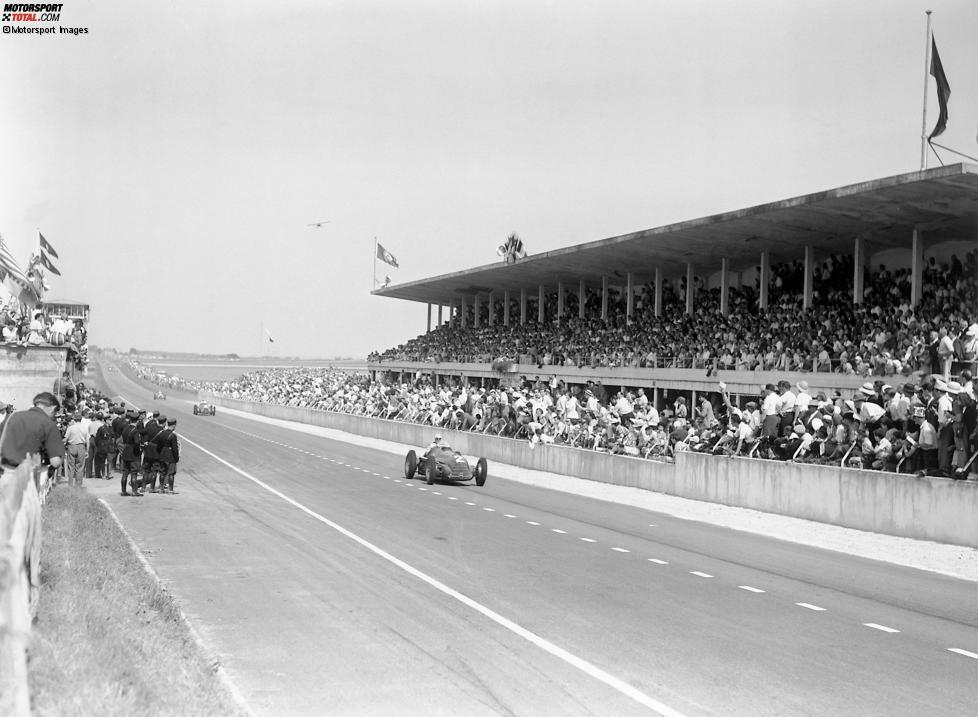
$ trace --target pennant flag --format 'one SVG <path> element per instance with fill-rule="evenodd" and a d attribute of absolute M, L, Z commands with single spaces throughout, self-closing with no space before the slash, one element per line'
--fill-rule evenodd
<path fill-rule="evenodd" d="M 936 46 L 936 42 L 932 35 L 932 53 L 930 73 L 935 79 L 937 87 L 937 92 L 939 103 L 939 117 L 937 123 L 928 138 L 930 140 L 942 134 L 945 130 L 948 117 L 948 102 L 951 91 Z"/>
<path fill-rule="evenodd" d="M 396 268 L 400 267 L 395 257 L 381 245 L 378 242 L 377 247 L 377 258 L 390 265 Z"/>
<path fill-rule="evenodd" d="M 55 250 L 38 230 L 39 242 L 40 248 L 55 258 L 60 258 L 58 254 Z"/>
<path fill-rule="evenodd" d="M 40 264 L 45 268 L 51 272 L 56 275 L 61 276 L 61 272 L 57 269 L 49 257 L 45 253 L 42 248 L 42 250 L 40 253 Z"/>
<path fill-rule="evenodd" d="M 274 341 L 273 337 L 269 334 L 267 336 L 269 343 L 274 343 Z"/>
<path fill-rule="evenodd" d="M 526 258 L 526 253 L 522 241 L 515 232 L 507 238 L 506 242 L 497 249 L 497 254 L 504 258 L 504 263 L 512 263 L 519 259 Z"/>

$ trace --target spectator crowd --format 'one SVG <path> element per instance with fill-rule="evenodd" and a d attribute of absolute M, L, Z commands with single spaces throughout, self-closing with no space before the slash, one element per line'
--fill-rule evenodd
<path fill-rule="evenodd" d="M 83 321 L 77 319 L 73 320 L 61 315 L 49 315 L 43 308 L 27 309 L 18 301 L 12 299 L 0 307 L 0 329 L 3 343 L 8 345 L 25 346 L 41 346 L 46 345 L 67 347 L 68 354 L 67 359 L 80 371 L 84 369 L 88 362 L 87 329 Z"/>
<path fill-rule="evenodd" d="M 564 318 L 556 322 L 556 295 L 547 296 L 544 323 L 503 326 L 501 302 L 494 302 L 494 321 L 489 326 L 487 305 L 481 307 L 479 328 L 475 328 L 471 305 L 463 326 L 443 325 L 400 346 L 368 356 L 371 361 L 400 360 L 431 362 L 504 362 L 545 366 L 684 368 L 797 372 L 830 372 L 863 376 L 907 376 L 914 372 L 948 374 L 957 350 L 960 359 L 973 361 L 978 350 L 978 337 L 967 329 L 978 317 L 978 270 L 975 252 L 969 252 L 963 262 L 953 255 L 948 265 L 940 265 L 932 257 L 922 273 L 922 299 L 917 307 L 911 306 L 910 270 L 888 271 L 884 265 L 866 278 L 863 303 L 852 303 L 852 257 L 831 257 L 815 272 L 812 308 L 802 309 L 803 262 L 773 266 L 767 310 L 758 309 L 759 286 L 731 288 L 728 315 L 721 314 L 719 289 L 697 292 L 695 313 L 685 314 L 685 278 L 676 286 L 665 282 L 662 317 L 654 317 L 651 284 L 638 288 L 632 321 L 626 321 L 626 299 L 619 294 L 609 300 L 608 320 L 600 320 L 600 293 L 587 292 L 584 319 L 577 318 L 576 295 L 569 296 Z"/>

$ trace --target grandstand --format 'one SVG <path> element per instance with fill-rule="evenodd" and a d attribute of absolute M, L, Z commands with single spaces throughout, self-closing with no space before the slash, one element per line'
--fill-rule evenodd
<path fill-rule="evenodd" d="M 949 274 L 929 277 L 924 252 L 944 265 L 955 251 L 973 256 L 978 236 L 978 165 L 956 164 L 866 182 L 541 253 L 510 264 L 498 263 L 374 290 L 375 295 L 428 304 L 427 330 L 414 343 L 426 350 L 393 349 L 370 356 L 372 371 L 498 380 L 508 374 L 524 376 L 553 375 L 573 385 L 596 379 L 610 385 L 651 386 L 658 402 L 660 389 L 676 391 L 715 391 L 719 379 L 735 394 L 755 395 L 766 382 L 808 380 L 814 390 L 855 390 L 866 380 L 867 368 L 848 371 L 836 355 L 820 366 L 815 350 L 787 361 L 721 362 L 720 350 L 669 355 L 660 349 L 635 356 L 635 345 L 609 359 L 606 339 L 621 340 L 671 327 L 674 332 L 701 331 L 709 320 L 724 329 L 744 315 L 758 318 L 747 328 L 752 331 L 784 314 L 809 316 L 826 325 L 845 319 L 864 332 L 878 326 L 865 321 L 866 314 L 887 301 L 898 307 L 902 299 L 891 288 L 897 275 L 906 291 L 902 302 L 926 329 L 928 319 L 948 320 L 955 309 L 927 294 L 928 281 L 935 296 L 943 296 L 940 284 Z M 582 354 L 579 343 L 557 363 L 544 350 L 526 351 L 526 341 L 503 342 L 503 353 L 430 350 L 441 336 L 441 350 L 449 343 L 500 337 L 573 341 L 588 333 L 601 337 L 602 345 Z M 973 264 L 967 264 L 963 297 L 970 300 L 970 322 L 975 320 Z M 852 359 L 865 336 L 854 336 L 842 355 Z M 889 370 L 909 375 L 911 366 L 890 357 Z M 866 271 L 885 260 L 886 268 L 873 273 Z"/>

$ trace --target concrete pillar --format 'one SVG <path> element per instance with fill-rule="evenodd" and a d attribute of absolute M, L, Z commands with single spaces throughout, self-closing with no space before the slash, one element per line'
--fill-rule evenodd
<path fill-rule="evenodd" d="M 479 329 L 481 324 L 480 317 L 480 298 L 477 293 L 473 298 L 473 328 Z"/>
<path fill-rule="evenodd" d="M 460 327 L 464 329 L 466 326 L 467 321 L 466 318 L 467 308 L 467 304 L 466 300 L 463 296 L 460 301 L 460 305 L 459 309 L 460 315 Z"/>
<path fill-rule="evenodd" d="M 607 276 L 603 276 L 602 279 L 601 313 L 601 319 L 606 321 L 608 317 L 609 281 Z"/>
<path fill-rule="evenodd" d="M 487 299 L 488 305 L 488 325 L 491 329 L 494 325 L 494 293 L 490 292 Z"/>
<path fill-rule="evenodd" d="M 660 410 L 660 394 L 658 386 L 653 387 L 652 396 L 652 403 L 656 410 Z"/>
<path fill-rule="evenodd" d="M 759 308 L 764 309 L 768 309 L 768 295 L 770 280 L 770 258 L 768 252 L 762 252 L 761 257 L 760 274 L 759 281 L 760 285 L 759 292 Z"/>
<path fill-rule="evenodd" d="M 865 243 L 863 237 L 856 237 L 854 245 L 854 270 L 853 304 L 858 305 L 862 303 L 864 294 L 864 277 L 865 255 Z"/>
<path fill-rule="evenodd" d="M 520 293 L 520 324 L 521 326 L 526 324 L 527 316 L 527 292 L 525 288 L 521 288 Z"/>
<path fill-rule="evenodd" d="M 687 262 L 686 267 L 686 290 L 685 313 L 690 316 L 693 312 L 695 290 L 694 283 L 694 267 L 692 263 Z"/>
<path fill-rule="evenodd" d="M 585 316 L 585 309 L 586 287 L 584 280 L 582 279 L 579 284 L 578 301 L 578 318 L 582 320 Z"/>
<path fill-rule="evenodd" d="M 562 281 L 558 281 L 557 288 L 557 317 L 558 321 L 563 320 L 564 310 L 564 285 Z"/>
<path fill-rule="evenodd" d="M 729 261 L 727 257 L 723 257 L 721 261 L 721 279 L 720 310 L 722 315 L 727 316 L 729 312 Z"/>
<path fill-rule="evenodd" d="M 443 305 L 439 302 L 437 312 L 438 326 L 441 327 L 443 323 Z"/>
<path fill-rule="evenodd" d="M 626 317 L 628 322 L 630 323 L 632 319 L 634 310 L 634 296 L 633 273 L 629 271 L 626 276 L 626 289 L 627 293 L 626 302 Z"/>
<path fill-rule="evenodd" d="M 504 305 L 503 320 L 505 328 L 510 326 L 510 302 L 511 304 L 510 291 L 505 289 L 504 294 Z"/>
<path fill-rule="evenodd" d="M 543 285 L 540 285 L 538 289 L 538 323 L 542 324 L 544 322 L 545 314 L 544 308 L 545 290 Z"/>
<path fill-rule="evenodd" d="M 923 232 L 914 226 L 912 238 L 911 277 L 911 305 L 916 308 L 921 301 L 923 262 Z"/>
<path fill-rule="evenodd" d="M 427 315 L 426 334 L 431 332 L 432 308 L 432 304 L 429 302 L 427 305 Z"/>
<path fill-rule="evenodd" d="M 654 311 L 655 317 L 659 318 L 662 316 L 663 302 L 663 273 L 661 267 L 656 267 L 655 272 L 654 303 Z"/>
<path fill-rule="evenodd" d="M 812 246 L 806 245 L 804 251 L 804 270 L 803 293 L 803 308 L 807 310 L 812 308 L 813 296 L 814 251 Z"/>

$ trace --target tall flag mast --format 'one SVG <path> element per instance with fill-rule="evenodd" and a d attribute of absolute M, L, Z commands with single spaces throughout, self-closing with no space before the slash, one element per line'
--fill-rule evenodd
<path fill-rule="evenodd" d="M 926 144 L 927 140 L 926 134 L 928 89 L 930 70 L 931 28 L 931 10 L 927 10 L 926 13 L 927 18 L 926 29 L 924 75 L 923 114 L 922 118 L 921 137 L 920 169 L 925 170 L 927 166 Z"/>

